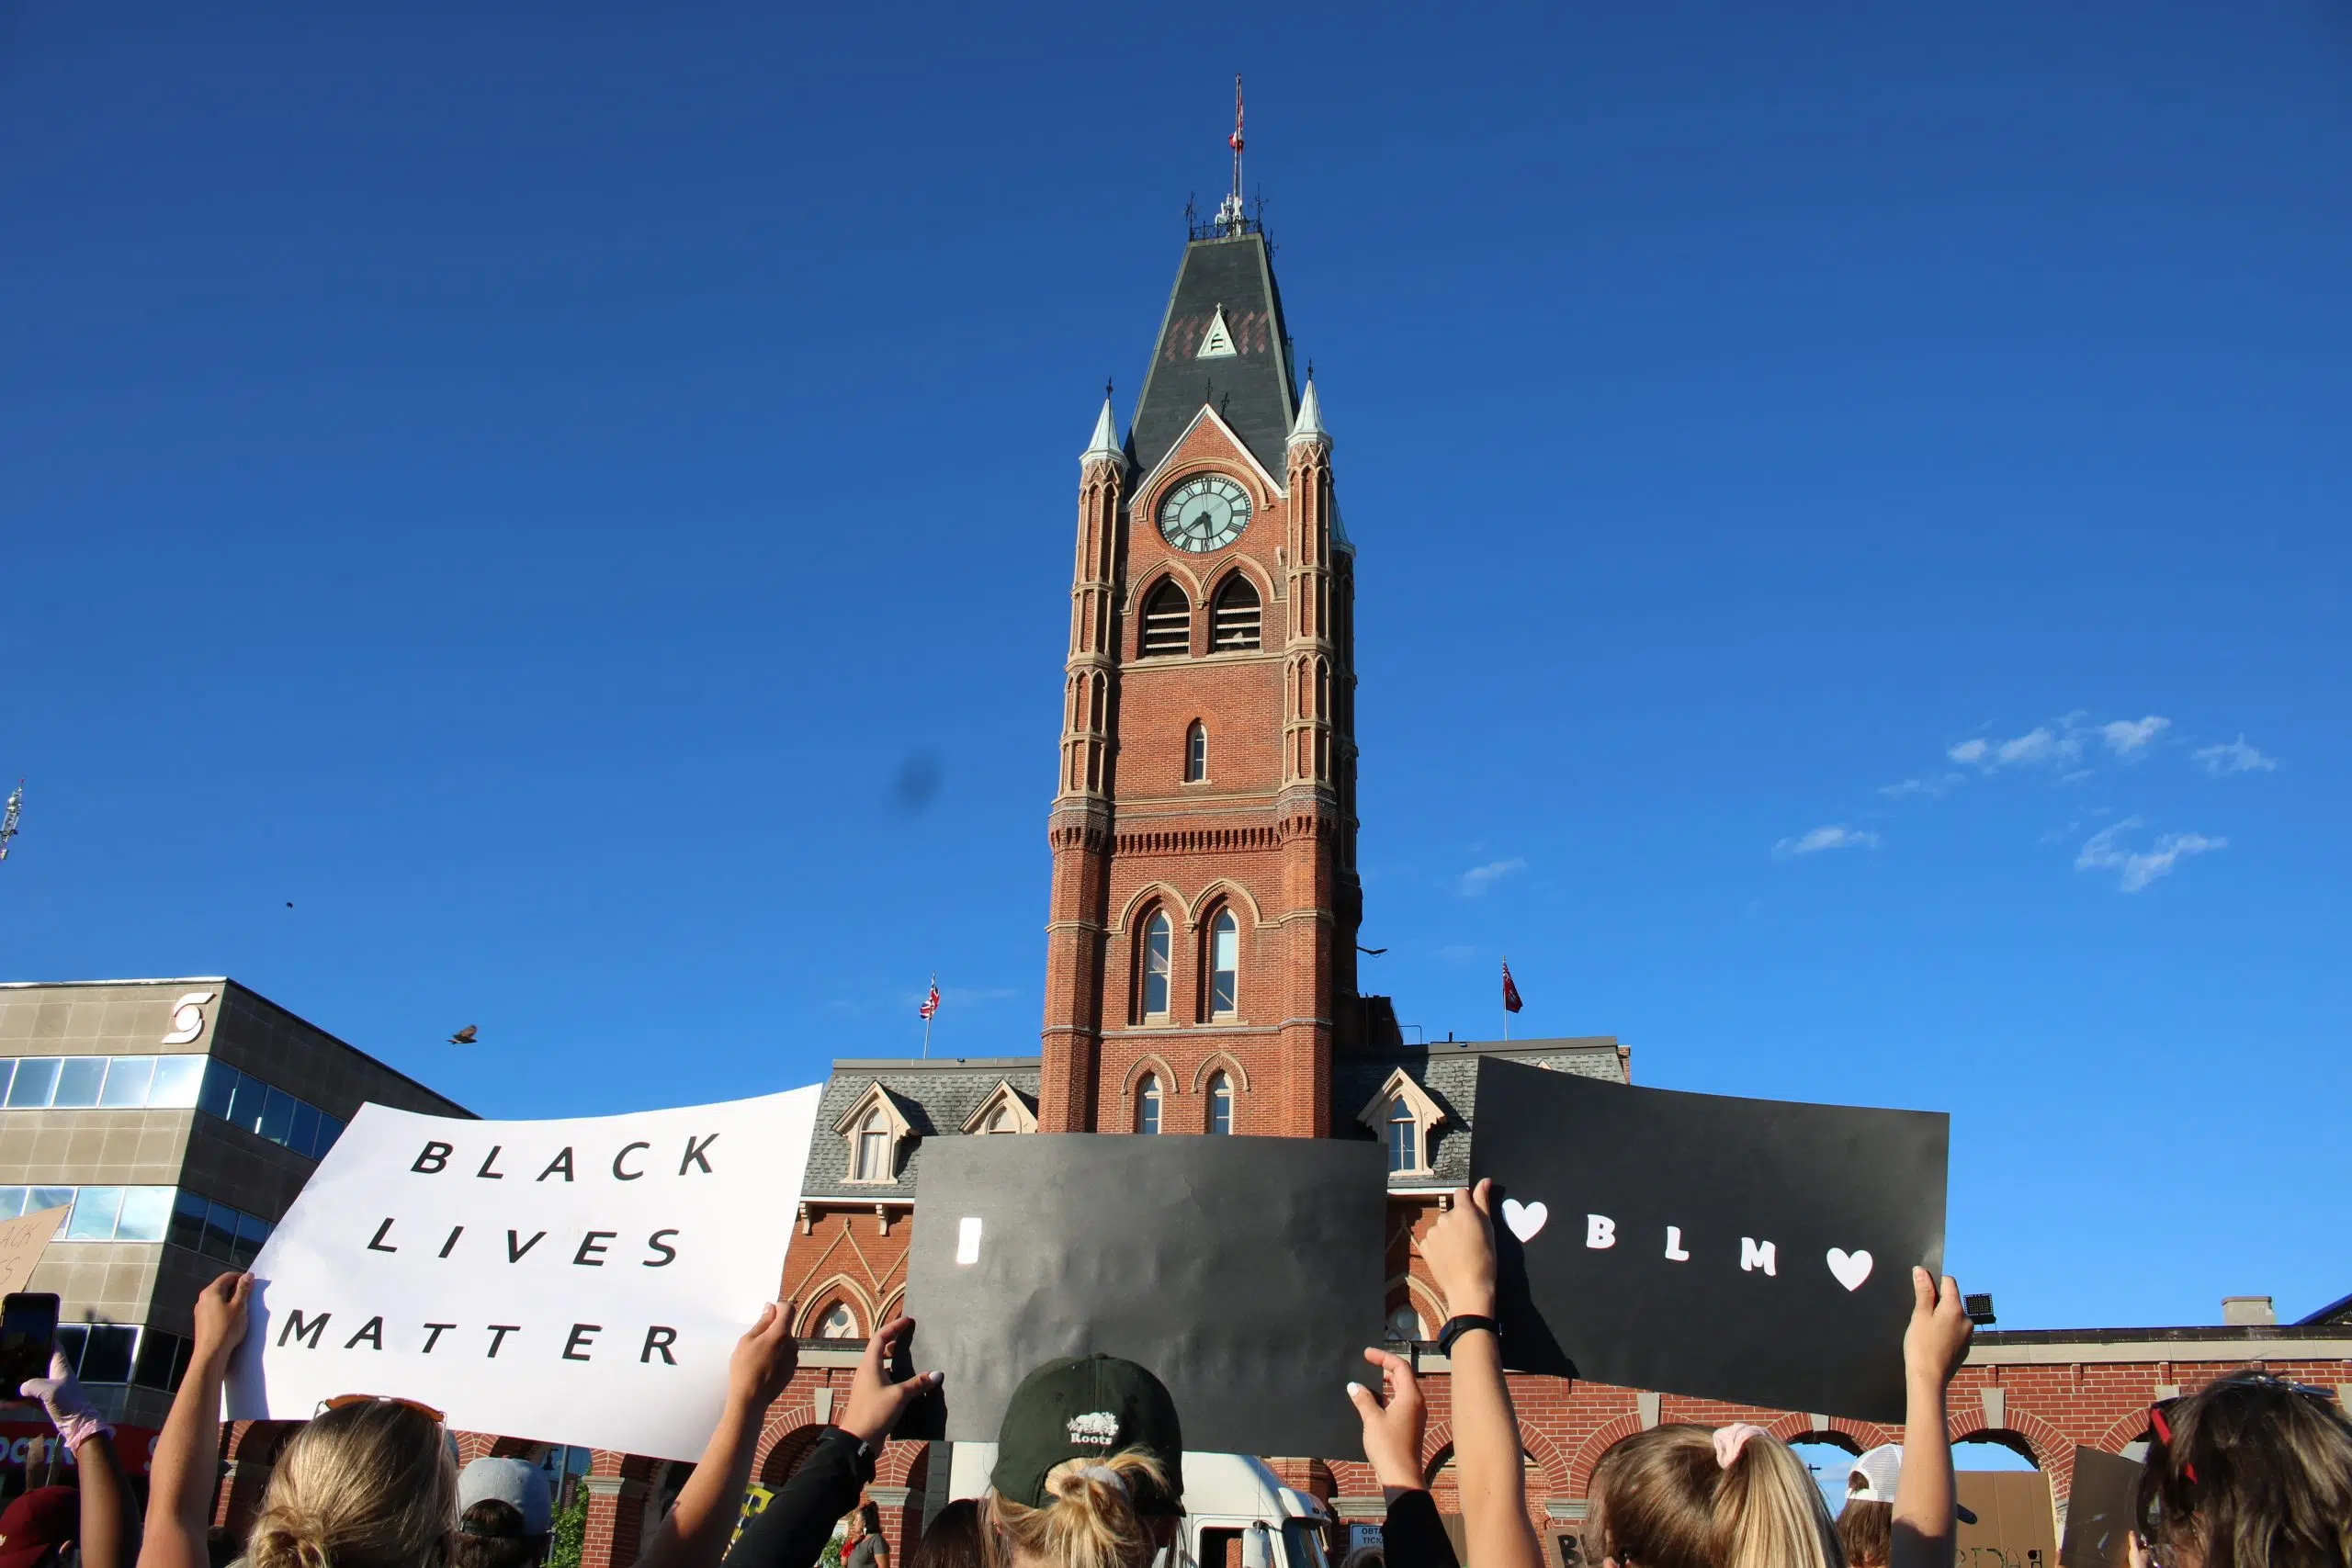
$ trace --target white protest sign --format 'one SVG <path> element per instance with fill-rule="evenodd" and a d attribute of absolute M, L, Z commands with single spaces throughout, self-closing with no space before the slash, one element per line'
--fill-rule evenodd
<path fill-rule="evenodd" d="M 821 1087 L 728 1103 L 598 1118 L 527 1122 L 459 1121 L 366 1105 L 330 1151 L 257 1256 L 252 1325 L 230 1370 L 227 1419 L 308 1419 L 321 1400 L 347 1393 L 402 1396 L 443 1409 L 453 1427 L 673 1459 L 695 1459 L 718 1418 L 732 1347 L 779 1288 Z"/>

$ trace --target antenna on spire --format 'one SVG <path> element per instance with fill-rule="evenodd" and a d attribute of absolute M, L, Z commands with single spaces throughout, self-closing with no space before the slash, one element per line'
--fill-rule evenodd
<path fill-rule="evenodd" d="M 1234 129 L 1228 140 L 1233 155 L 1233 176 L 1231 189 L 1218 209 L 1216 222 L 1217 231 L 1227 237 L 1238 236 L 1247 231 L 1243 193 L 1244 109 L 1241 74 L 1237 73 L 1235 83 L 1235 113 Z"/>

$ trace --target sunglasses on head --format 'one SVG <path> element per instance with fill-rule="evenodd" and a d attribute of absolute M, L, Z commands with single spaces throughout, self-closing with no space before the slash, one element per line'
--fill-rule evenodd
<path fill-rule="evenodd" d="M 2285 1380 L 2267 1373 L 2239 1373 L 2218 1381 L 2208 1388 L 2237 1386 L 2282 1392 L 2311 1399 L 2334 1410 L 2338 1407 L 2338 1396 L 2335 1389 Z M 2188 1395 L 2175 1395 L 2150 1404 L 2149 1422 L 2157 1439 L 2168 1447 L 2175 1440 L 2167 1412 Z M 2183 1463 L 2182 1476 L 2193 1484 L 2199 1481 L 2192 1463 Z"/>
<path fill-rule="evenodd" d="M 322 1399 L 314 1410 L 314 1416 L 350 1407 L 375 1404 L 392 1404 L 419 1414 L 436 1424 L 443 1424 L 446 1419 L 444 1412 L 422 1403 L 394 1396 L 352 1393 Z"/>

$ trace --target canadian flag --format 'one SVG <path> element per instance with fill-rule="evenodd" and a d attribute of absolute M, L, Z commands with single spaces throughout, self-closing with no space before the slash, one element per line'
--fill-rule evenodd
<path fill-rule="evenodd" d="M 931 983 L 926 999 L 919 1006 L 919 1015 L 926 1022 L 932 1019 L 940 1007 L 941 998 L 934 976 Z"/>
<path fill-rule="evenodd" d="M 1506 959 L 1502 964 L 1502 1003 L 1507 1012 L 1515 1013 L 1522 1010 L 1522 1000 L 1515 986 Z"/>

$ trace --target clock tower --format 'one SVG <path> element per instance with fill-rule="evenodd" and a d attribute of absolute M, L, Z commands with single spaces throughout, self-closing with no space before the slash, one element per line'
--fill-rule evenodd
<path fill-rule="evenodd" d="M 1053 859 L 1039 1119 L 1044 1131 L 1327 1135 L 1331 1130 L 1331 1057 L 1366 1027 L 1353 963 L 1362 901 L 1355 860 L 1351 546 L 1340 526 L 1315 384 L 1299 393 L 1268 245 L 1236 197 L 1188 242 L 1129 432 L 1123 441 L 1107 397 L 1081 463 L 1059 773 L 1048 829 Z"/>

